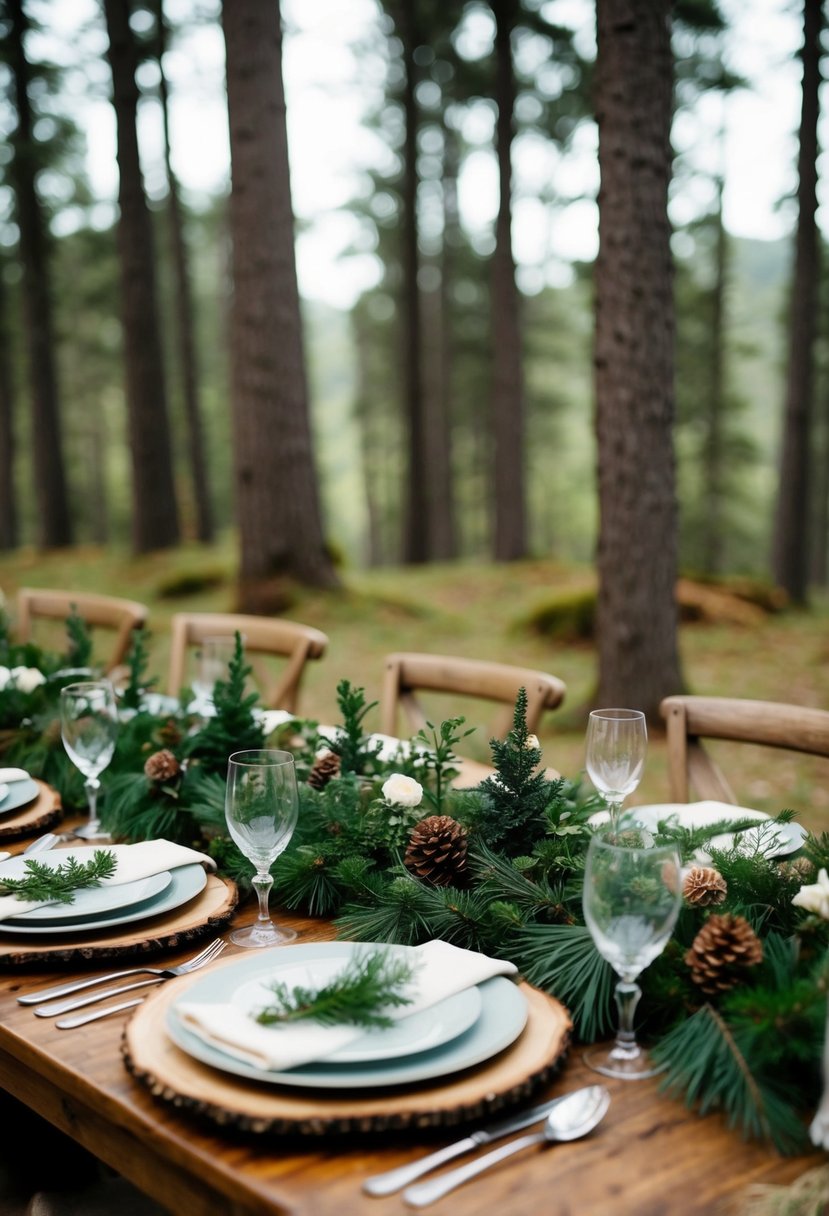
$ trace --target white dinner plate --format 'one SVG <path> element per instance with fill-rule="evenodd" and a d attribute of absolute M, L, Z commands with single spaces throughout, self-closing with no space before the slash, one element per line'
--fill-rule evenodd
<path fill-rule="evenodd" d="M 109 913 L 144 902 L 157 896 L 172 884 L 172 875 L 169 870 L 156 875 L 126 883 L 82 889 L 75 892 L 70 903 L 52 903 L 23 913 L 18 917 L 7 918 L 6 923 L 24 924 L 57 922 L 64 923 Z"/>
<path fill-rule="evenodd" d="M 9 795 L 10 789 L 9 785 L 5 783 L 0 783 L 0 808 L 7 797 Z"/>
<path fill-rule="evenodd" d="M 0 815 L 4 816 L 27 805 L 35 800 L 40 793 L 40 789 L 34 779 L 28 778 L 10 782 L 6 786 L 7 793 L 0 803 Z"/>
<path fill-rule="evenodd" d="M 660 821 L 672 821 L 680 826 L 691 829 L 714 826 L 721 822 L 741 820 L 757 821 L 758 827 L 737 833 L 724 833 L 713 836 L 708 843 L 708 848 L 697 850 L 695 855 L 698 860 L 710 860 L 708 849 L 728 849 L 737 846 L 741 852 L 753 853 L 759 850 L 768 857 L 785 856 L 800 848 L 807 835 L 806 831 L 797 823 L 774 823 L 768 814 L 755 810 L 712 800 L 690 803 L 654 804 L 643 806 L 634 806 L 623 812 L 622 821 L 636 823 L 653 831 Z M 592 825 L 607 821 L 607 812 L 600 812 L 589 819 Z"/>
<path fill-rule="evenodd" d="M 10 934 L 16 936 L 43 935 L 62 936 L 67 934 L 94 933 L 103 929 L 156 917 L 178 908 L 199 894 L 205 887 L 207 880 L 206 872 L 200 863 L 196 862 L 170 870 L 171 879 L 169 885 L 159 894 L 132 906 L 109 913 L 61 922 L 54 921 L 47 924 L 26 922 L 21 918 L 14 922 L 0 921 L 0 934 Z M 70 850 L 81 861 L 84 849 Z M 86 849 L 90 856 L 94 850 L 91 846 Z"/>
<path fill-rule="evenodd" d="M 188 1030 L 177 1016 L 175 1000 L 167 1013 L 166 1029 L 174 1044 L 188 1055 L 223 1072 L 279 1086 L 318 1089 L 360 1089 L 412 1084 L 459 1072 L 489 1059 L 512 1044 L 523 1031 L 528 1015 L 526 998 L 514 981 L 499 975 L 477 986 L 481 1004 L 479 1016 L 468 1029 L 439 1046 L 387 1059 L 373 1059 L 352 1063 L 335 1063 L 328 1059 L 285 1071 L 267 1070 L 234 1058 Z M 250 981 L 274 974 L 273 959 L 241 957 L 237 962 L 218 971 L 208 972 L 187 988 L 182 998 L 187 1004 L 221 1002 Z M 331 957 L 347 958 L 355 950 L 367 944 L 336 942 L 289 947 L 297 958 L 301 951 L 307 963 Z M 353 1050 L 365 1050 L 365 1036 L 350 1045 Z M 424 1013 L 439 1017 L 440 1003 Z"/>

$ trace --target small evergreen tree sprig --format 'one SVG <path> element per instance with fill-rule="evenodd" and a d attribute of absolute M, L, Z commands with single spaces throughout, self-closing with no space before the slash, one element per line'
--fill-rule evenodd
<path fill-rule="evenodd" d="M 103 880 L 113 876 L 117 868 L 117 860 L 109 850 L 96 850 L 91 860 L 83 864 L 70 854 L 65 863 L 52 867 L 34 859 L 27 859 L 25 863 L 26 876 L 17 879 L 5 877 L 0 884 L 0 894 L 11 894 L 24 901 L 41 902 L 70 903 L 75 893 L 80 890 L 99 886 Z"/>
<path fill-rule="evenodd" d="M 127 682 L 120 696 L 121 706 L 125 709 L 137 710 L 141 708 L 143 694 L 157 682 L 157 677 L 146 679 L 146 672 L 149 660 L 149 632 L 143 626 L 132 631 L 126 662 L 128 674 Z"/>
<path fill-rule="evenodd" d="M 504 741 L 492 739 L 490 743 L 496 775 L 485 779 L 479 788 L 482 796 L 473 824 L 476 833 L 492 847 L 513 856 L 531 852 L 534 843 L 545 835 L 545 816 L 548 805 L 558 797 L 563 788 L 560 780 L 551 783 L 540 768 L 541 752 L 528 731 L 526 721 L 527 699 L 526 688 L 520 688 L 516 702 L 512 728 Z"/>
<path fill-rule="evenodd" d="M 426 725 L 426 729 L 421 729 L 413 739 L 415 754 L 412 758 L 415 767 L 424 777 L 424 796 L 438 815 L 444 813 L 444 801 L 453 779 L 458 773 L 455 747 L 463 739 L 474 733 L 474 727 L 464 731 L 459 731 L 465 720 L 462 716 L 444 720 L 437 729 L 430 721 Z"/>
<path fill-rule="evenodd" d="M 364 689 L 354 687 L 346 678 L 338 683 L 336 691 L 342 726 L 328 745 L 340 758 L 341 774 L 362 774 L 369 763 L 375 760 L 383 741 L 371 741 L 363 726 L 366 715 L 377 705 L 376 701 L 367 704 Z"/>
<path fill-rule="evenodd" d="M 387 1028 L 395 1023 L 385 1010 L 404 1007 L 412 1003 L 412 997 L 405 990 L 415 973 L 412 961 L 391 950 L 356 952 L 341 971 L 319 988 L 291 987 L 280 981 L 269 984 L 274 1000 L 254 1015 L 254 1020 L 261 1025 L 279 1027 L 310 1018 L 324 1025 L 351 1025 L 368 1028 Z"/>
<path fill-rule="evenodd" d="M 77 612 L 74 604 L 66 622 L 66 630 L 68 642 L 66 658 L 69 666 L 77 668 L 89 668 L 92 663 L 92 640 L 90 632 L 86 624 Z"/>
<path fill-rule="evenodd" d="M 226 776 L 228 756 L 235 751 L 262 748 L 264 744 L 264 729 L 252 713 L 259 699 L 255 692 L 245 695 L 245 683 L 252 670 L 245 662 L 244 649 L 241 634 L 236 631 L 234 653 L 229 663 L 228 680 L 216 682 L 213 692 L 214 714 L 193 737 L 187 750 L 190 757 L 196 760 L 205 772 Z"/>

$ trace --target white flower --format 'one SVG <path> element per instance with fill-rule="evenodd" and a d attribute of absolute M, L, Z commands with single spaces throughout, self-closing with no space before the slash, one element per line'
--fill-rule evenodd
<path fill-rule="evenodd" d="M 10 681 L 21 691 L 25 693 L 30 693 L 37 687 L 45 682 L 45 676 L 36 668 L 30 667 L 18 666 L 11 669 L 10 676 Z"/>
<path fill-rule="evenodd" d="M 415 807 L 420 804 L 423 794 L 423 788 L 416 780 L 403 774 L 393 773 L 382 786 L 382 792 L 385 799 L 390 803 L 406 807 Z"/>
<path fill-rule="evenodd" d="M 822 918 L 829 920 L 829 876 L 826 869 L 820 869 L 817 882 L 814 884 L 802 886 L 798 893 L 792 898 L 792 903 L 818 915 Z"/>
<path fill-rule="evenodd" d="M 538 737 L 534 734 L 529 734 L 524 745 L 526 749 L 533 749 L 540 750 L 540 743 Z"/>
<path fill-rule="evenodd" d="M 8 684 L 11 677 L 11 673 L 8 667 L 0 665 L 0 689 L 5 688 Z"/>

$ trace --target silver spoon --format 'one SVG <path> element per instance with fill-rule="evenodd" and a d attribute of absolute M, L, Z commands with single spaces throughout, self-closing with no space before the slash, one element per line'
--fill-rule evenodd
<path fill-rule="evenodd" d="M 409 1206 L 420 1207 L 428 1205 L 511 1155 L 536 1144 L 575 1140 L 589 1133 L 604 1117 L 610 1102 L 610 1094 L 603 1085 L 594 1085 L 574 1092 L 562 1100 L 549 1114 L 541 1132 L 520 1137 L 472 1162 L 448 1172 L 437 1178 L 411 1186 L 404 1191 L 402 1198 Z"/>

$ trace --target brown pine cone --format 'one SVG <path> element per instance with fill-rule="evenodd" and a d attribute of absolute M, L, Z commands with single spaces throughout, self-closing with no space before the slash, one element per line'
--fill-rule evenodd
<path fill-rule="evenodd" d="M 700 906 L 704 906 L 720 904 L 725 900 L 727 892 L 727 883 L 715 868 L 694 866 L 688 873 L 683 883 L 683 895 L 689 903 Z"/>
<path fill-rule="evenodd" d="M 159 727 L 156 736 L 157 740 L 165 747 L 169 747 L 176 746 L 181 743 L 184 737 L 182 729 L 173 718 L 169 718 Z"/>
<path fill-rule="evenodd" d="M 323 790 L 330 780 L 338 775 L 340 771 L 340 758 L 338 754 L 331 751 L 326 751 L 316 758 L 315 762 L 310 771 L 306 783 L 316 790 Z"/>
<path fill-rule="evenodd" d="M 432 815 L 422 820 L 413 828 L 403 861 L 408 870 L 421 880 L 436 886 L 458 886 L 465 882 L 468 840 L 466 830 L 456 821 L 447 815 Z"/>
<path fill-rule="evenodd" d="M 691 978 L 708 996 L 715 996 L 730 990 L 744 977 L 746 969 L 761 963 L 763 956 L 762 944 L 745 918 L 731 915 L 711 915 L 701 929 L 685 956 L 685 962 L 691 970 Z"/>
<path fill-rule="evenodd" d="M 181 764 L 172 752 L 166 749 L 162 749 L 152 754 L 145 763 L 144 772 L 148 780 L 159 783 L 170 782 L 181 774 Z"/>

